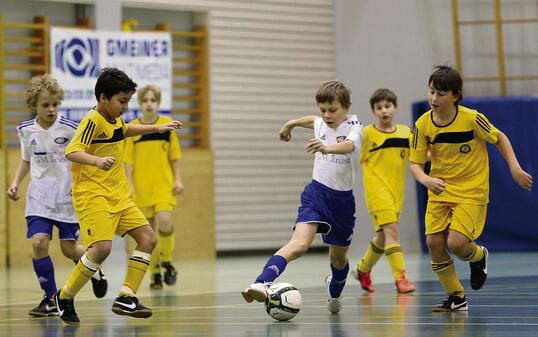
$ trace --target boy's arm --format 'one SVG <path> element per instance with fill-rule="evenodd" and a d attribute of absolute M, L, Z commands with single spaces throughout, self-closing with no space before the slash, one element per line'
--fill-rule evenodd
<path fill-rule="evenodd" d="M 21 183 L 24 179 L 30 170 L 30 162 L 23 159 L 21 159 L 14 178 L 7 192 L 8 196 L 11 200 L 17 201 L 20 197 L 18 192 L 18 188 Z"/>
<path fill-rule="evenodd" d="M 128 182 L 130 187 L 130 191 L 131 197 L 132 198 L 134 194 L 134 188 L 132 179 L 133 173 L 133 169 L 134 169 L 132 164 L 125 162 L 124 161 L 124 166 Z"/>
<path fill-rule="evenodd" d="M 176 195 L 180 194 L 183 192 L 184 188 L 182 181 L 180 169 L 180 159 L 170 160 L 170 165 L 171 165 L 174 177 L 174 179 L 173 194 Z"/>
<path fill-rule="evenodd" d="M 420 164 L 412 162 L 410 162 L 410 170 L 413 175 L 418 182 L 423 185 L 434 194 L 438 195 L 445 190 L 446 186 L 443 180 L 435 177 L 431 177 L 424 172 L 424 164 Z"/>
<path fill-rule="evenodd" d="M 509 167 L 512 176 L 514 180 L 521 187 L 526 190 L 531 190 L 533 181 L 533 177 L 523 170 L 520 165 L 515 154 L 511 143 L 506 135 L 501 131 L 498 136 L 498 140 L 496 146 L 499 151 L 506 161 Z"/>
<path fill-rule="evenodd" d="M 345 140 L 340 143 L 329 145 L 324 145 L 320 139 L 310 139 L 305 148 L 308 153 L 312 153 L 319 152 L 325 154 L 345 154 L 353 152 L 355 148 L 353 141 L 349 140 Z"/>
<path fill-rule="evenodd" d="M 72 152 L 66 155 L 66 158 L 71 161 L 76 163 L 88 165 L 95 166 L 103 170 L 108 171 L 113 166 L 116 161 L 114 157 L 100 157 L 87 153 L 83 151 L 75 151 L 77 152 Z"/>
<path fill-rule="evenodd" d="M 178 121 L 172 121 L 165 124 L 155 125 L 131 124 L 128 125 L 124 136 L 129 137 L 153 133 L 162 133 L 173 130 L 181 128 L 182 124 Z"/>
<path fill-rule="evenodd" d="M 279 136 L 281 141 L 290 141 L 292 137 L 291 132 L 293 128 L 299 126 L 305 128 L 314 129 L 314 121 L 319 117 L 315 116 L 306 116 L 296 119 L 290 120 L 286 122 L 279 132 Z"/>

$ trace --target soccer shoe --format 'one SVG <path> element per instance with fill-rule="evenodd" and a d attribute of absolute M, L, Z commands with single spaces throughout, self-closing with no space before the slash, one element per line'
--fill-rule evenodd
<path fill-rule="evenodd" d="M 153 290 L 159 290 L 163 288 L 162 277 L 163 276 L 159 273 L 155 273 L 151 275 L 150 289 Z"/>
<path fill-rule="evenodd" d="M 262 283 L 253 283 L 247 288 L 243 291 L 241 293 L 246 302 L 251 303 L 252 301 L 263 302 L 267 299 L 267 292 L 268 286 Z"/>
<path fill-rule="evenodd" d="M 175 284 L 177 280 L 177 273 L 176 269 L 172 266 L 170 262 L 165 262 L 161 263 L 161 265 L 165 270 L 164 277 L 164 281 L 167 285 L 171 286 Z"/>
<path fill-rule="evenodd" d="M 34 308 L 29 311 L 29 315 L 35 317 L 40 317 L 57 316 L 58 312 L 55 304 L 54 301 L 49 299 L 48 299 L 45 294 L 42 300 L 38 306 Z"/>
<path fill-rule="evenodd" d="M 79 325 L 80 321 L 76 313 L 74 306 L 74 299 L 61 299 L 59 295 L 61 291 L 60 289 L 54 296 L 53 298 L 57 308 L 58 314 L 63 321 L 67 324 L 74 325 Z"/>
<path fill-rule="evenodd" d="M 357 268 L 353 268 L 351 271 L 352 277 L 359 281 L 362 288 L 366 291 L 370 293 L 374 293 L 375 292 L 375 288 L 373 287 L 371 277 L 371 273 L 369 272 L 362 272 Z"/>
<path fill-rule="evenodd" d="M 487 267 L 488 251 L 485 247 L 481 246 L 480 247 L 485 252 L 483 257 L 480 261 L 474 262 L 470 262 L 470 271 L 471 269 L 470 281 L 472 289 L 477 290 L 483 287 L 486 281 L 487 277 Z"/>
<path fill-rule="evenodd" d="M 113 312 L 119 315 L 124 315 L 133 317 L 138 318 L 148 318 L 152 316 L 152 309 L 148 308 L 141 304 L 137 298 L 133 296 L 121 296 L 116 298 L 113 304 L 112 309 Z"/>
<path fill-rule="evenodd" d="M 97 275 L 92 276 L 91 280 L 92 284 L 92 289 L 94 294 L 97 298 L 101 298 L 105 296 L 107 292 L 108 287 L 108 283 L 103 272 L 102 272 L 101 268 L 98 268 L 96 274 Z"/>
<path fill-rule="evenodd" d="M 408 280 L 405 273 L 402 273 L 395 283 L 396 288 L 398 293 L 402 294 L 414 292 L 416 290 L 416 286 Z"/>
<path fill-rule="evenodd" d="M 467 311 L 468 309 L 467 303 L 465 297 L 461 298 L 455 295 L 450 295 L 440 303 L 432 307 L 432 312 L 444 312 L 463 311 Z"/>
<path fill-rule="evenodd" d="M 337 314 L 342 309 L 343 305 L 343 300 L 342 296 L 338 297 L 339 298 L 334 298 L 331 296 L 329 288 L 332 277 L 332 275 L 328 275 L 325 280 L 325 282 L 327 286 L 327 291 L 328 301 L 327 306 L 329 311 L 333 314 Z"/>

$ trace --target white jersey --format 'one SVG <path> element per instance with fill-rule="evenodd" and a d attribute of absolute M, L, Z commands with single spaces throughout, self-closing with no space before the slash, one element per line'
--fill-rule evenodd
<path fill-rule="evenodd" d="M 65 149 L 75 133 L 77 124 L 59 115 L 49 129 L 45 130 L 33 119 L 22 122 L 17 128 L 21 146 L 21 156 L 23 160 L 30 162 L 30 172 L 31 178 L 26 197 L 26 216 L 39 216 L 62 222 L 74 223 L 78 222 L 72 203 L 70 164 L 65 155 Z"/>
<path fill-rule="evenodd" d="M 351 115 L 335 129 L 328 127 L 321 117 L 314 120 L 314 130 L 315 138 L 321 140 L 324 145 L 331 145 L 339 143 L 345 140 L 351 140 L 355 147 L 353 152 L 346 154 L 323 154 L 316 151 L 313 173 L 313 179 L 332 189 L 340 191 L 348 191 L 353 189 L 354 183 L 354 176 L 357 171 L 360 152 L 363 139 L 363 128 L 356 115 Z"/>

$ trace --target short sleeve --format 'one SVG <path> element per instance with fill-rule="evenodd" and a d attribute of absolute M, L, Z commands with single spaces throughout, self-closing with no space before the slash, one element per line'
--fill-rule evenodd
<path fill-rule="evenodd" d="M 360 153 L 363 141 L 364 135 L 364 130 L 362 125 L 359 121 L 353 120 L 351 120 L 352 125 L 348 134 L 346 138 L 346 140 L 351 140 L 353 143 L 355 148 L 355 152 Z"/>
<path fill-rule="evenodd" d="M 89 118 L 84 118 L 79 125 L 77 129 L 73 138 L 67 147 L 65 153 L 66 155 L 75 152 L 79 152 L 81 151 L 86 152 L 90 145 L 96 132 L 97 125 Z"/>
<path fill-rule="evenodd" d="M 20 142 L 21 154 L 21 158 L 24 160 L 29 162 L 31 157 L 31 152 L 29 148 L 27 147 L 25 139 L 23 134 L 19 127 L 18 129 L 17 127 L 17 134 Z"/>
<path fill-rule="evenodd" d="M 494 126 L 489 121 L 482 113 L 477 113 L 476 116 L 475 122 L 473 126 L 474 131 L 477 138 L 481 139 L 490 143 L 496 144 L 498 141 L 498 136 L 501 132 Z"/>
<path fill-rule="evenodd" d="M 419 119 L 415 124 L 414 132 L 411 137 L 410 146 L 410 161 L 414 163 L 423 164 L 427 161 L 427 156 L 428 146 L 427 141 L 424 135 L 424 131 L 420 123 L 421 119 Z"/>
<path fill-rule="evenodd" d="M 124 157 L 124 162 L 128 164 L 134 165 L 134 137 L 127 137 L 126 139 L 125 137 Z"/>
<path fill-rule="evenodd" d="M 172 160 L 177 160 L 181 158 L 182 154 L 180 144 L 177 135 L 175 131 L 170 131 L 169 139 L 170 143 L 169 154 L 169 159 Z"/>

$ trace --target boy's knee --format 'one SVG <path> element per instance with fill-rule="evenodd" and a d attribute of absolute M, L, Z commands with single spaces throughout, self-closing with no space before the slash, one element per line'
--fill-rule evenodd
<path fill-rule="evenodd" d="M 32 245 L 33 251 L 37 254 L 42 254 L 47 252 L 48 250 L 49 237 L 42 235 L 37 235 L 32 238 Z"/>
<path fill-rule="evenodd" d="M 331 264 L 338 269 L 343 269 L 346 265 L 348 262 L 347 257 L 345 256 L 331 256 L 330 259 Z"/>
<path fill-rule="evenodd" d="M 290 242 L 293 253 L 294 254 L 296 258 L 304 255 L 308 250 L 310 245 L 308 242 L 301 240 L 294 240 Z"/>
<path fill-rule="evenodd" d="M 444 249 L 445 243 L 444 237 L 437 235 L 428 235 L 426 238 L 426 243 L 430 251 L 435 251 L 440 249 Z"/>

